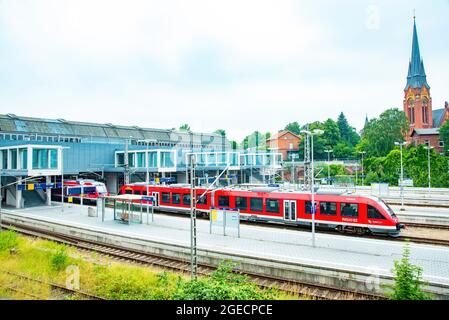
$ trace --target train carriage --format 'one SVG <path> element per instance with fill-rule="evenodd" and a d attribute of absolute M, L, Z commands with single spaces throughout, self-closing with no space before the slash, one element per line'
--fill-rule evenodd
<path fill-rule="evenodd" d="M 235 188 L 213 189 L 206 192 L 205 188 L 196 188 L 197 201 L 197 212 L 207 216 L 211 208 L 233 208 L 240 209 L 241 220 L 297 225 L 310 226 L 312 222 L 312 213 L 313 207 L 310 193 L 294 192 L 283 191 L 278 188 L 263 187 L 247 190 Z M 352 195 L 348 194 L 326 194 L 318 192 L 315 196 L 315 222 L 318 227 L 334 229 L 343 232 L 352 232 L 360 234 L 368 233 L 395 236 L 399 236 L 402 227 L 392 209 L 380 199 L 376 197 Z M 148 186 L 148 193 L 156 198 L 156 205 L 160 210 L 170 212 L 190 212 L 190 185 L 172 185 L 170 186 Z M 131 184 L 121 187 L 121 193 L 147 195 L 147 189 L 146 184 Z"/>

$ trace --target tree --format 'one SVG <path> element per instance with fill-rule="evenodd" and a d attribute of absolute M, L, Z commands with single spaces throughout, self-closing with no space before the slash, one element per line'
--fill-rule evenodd
<path fill-rule="evenodd" d="M 408 124 L 406 116 L 404 112 L 397 109 L 388 109 L 380 115 L 379 119 L 372 119 L 365 126 L 362 139 L 365 147 L 364 151 L 366 151 L 368 156 L 373 156 L 377 157 L 382 156 L 386 156 L 395 147 L 394 143 L 397 141 L 402 141 L 408 129 Z"/>
<path fill-rule="evenodd" d="M 449 155 L 449 121 L 447 121 L 440 127 L 439 131 L 440 135 L 440 139 L 444 142 L 444 151 L 446 155 Z"/>
<path fill-rule="evenodd" d="M 184 124 L 180 126 L 179 129 L 181 131 L 191 131 L 190 126 L 188 124 Z"/>
<path fill-rule="evenodd" d="M 222 136 L 226 136 L 226 131 L 223 129 L 218 129 L 213 132 L 215 133 Z"/>
<path fill-rule="evenodd" d="M 301 128 L 297 121 L 287 124 L 284 130 L 289 131 L 297 135 L 300 135 Z"/>
<path fill-rule="evenodd" d="M 324 131 L 323 136 L 323 137 L 326 141 L 327 145 L 332 146 L 332 147 L 336 145 L 340 142 L 341 138 L 341 135 L 339 127 L 336 122 L 331 119 L 327 119 L 322 126 Z"/>
<path fill-rule="evenodd" d="M 410 249 L 408 244 L 404 247 L 403 258 L 399 261 L 395 261 L 394 264 L 395 285 L 393 287 L 393 292 L 389 294 L 389 298 L 393 300 L 429 300 L 430 296 L 423 292 L 421 288 L 422 268 L 414 265 L 410 263 Z"/>
<path fill-rule="evenodd" d="M 340 132 L 341 140 L 342 140 L 351 146 L 355 146 L 360 141 L 360 137 L 359 136 L 354 128 L 350 126 L 343 112 L 341 112 L 337 120 L 337 124 Z"/>
<path fill-rule="evenodd" d="M 267 146 L 266 139 L 270 137 L 270 136 L 269 132 L 264 134 L 258 131 L 254 131 L 251 135 L 246 136 L 243 140 L 240 146 L 244 149 L 253 148 L 257 150 L 266 150 L 268 145 Z"/>

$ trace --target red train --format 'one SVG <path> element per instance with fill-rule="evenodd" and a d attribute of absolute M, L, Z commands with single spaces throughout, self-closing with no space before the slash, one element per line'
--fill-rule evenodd
<path fill-rule="evenodd" d="M 281 191 L 277 188 L 264 187 L 247 190 L 233 188 L 215 189 L 209 190 L 203 198 L 199 197 L 207 190 L 203 188 L 196 189 L 197 199 L 197 210 L 207 216 L 211 208 L 239 208 L 242 220 L 270 222 L 292 225 L 300 225 L 311 226 L 312 213 L 311 193 Z M 343 232 L 352 232 L 360 234 L 379 234 L 399 237 L 401 229 L 405 227 L 400 224 L 392 209 L 380 199 L 376 197 L 341 194 L 329 194 L 316 193 L 315 198 L 316 208 L 315 221 L 317 227 L 331 228 Z M 155 204 L 162 211 L 186 213 L 190 211 L 190 187 L 186 185 L 173 185 L 169 186 L 148 186 L 148 194 L 156 198 Z M 130 194 L 147 195 L 147 187 L 143 184 L 137 184 L 124 185 L 120 190 L 120 194 Z"/>

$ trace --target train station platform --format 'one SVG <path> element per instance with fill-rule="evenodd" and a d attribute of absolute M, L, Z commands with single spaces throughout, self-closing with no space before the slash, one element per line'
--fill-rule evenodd
<path fill-rule="evenodd" d="M 255 269 L 260 270 L 270 268 L 271 272 L 284 272 L 288 277 L 305 277 L 311 281 L 328 283 L 331 276 L 333 284 L 340 284 L 345 281 L 350 282 L 358 281 L 357 289 L 362 290 L 360 283 L 366 283 L 377 277 L 382 282 L 391 283 L 394 261 L 402 258 L 404 243 L 394 241 L 352 237 L 335 234 L 316 234 L 316 247 L 311 246 L 311 231 L 285 229 L 243 224 L 240 227 L 241 238 L 237 238 L 237 232 L 231 229 L 227 230 L 227 236 L 223 236 L 221 228 L 214 228 L 213 234 L 209 233 L 209 220 L 198 220 L 198 252 L 202 257 L 198 261 L 209 261 L 213 258 L 238 260 L 248 267 L 253 263 Z M 113 210 L 107 207 L 104 223 L 101 217 L 89 217 L 87 206 L 72 205 L 61 212 L 61 208 L 55 205 L 51 207 L 38 207 L 27 209 L 3 209 L 4 220 L 24 221 L 30 218 L 29 223 L 36 225 L 57 225 L 60 230 L 66 229 L 71 235 L 76 228 L 78 233 L 100 234 L 97 238 L 105 239 L 109 237 L 111 241 L 119 241 L 126 245 L 138 245 L 140 249 L 148 245 L 148 250 L 158 247 L 157 252 L 178 252 L 179 256 L 188 257 L 190 242 L 190 219 L 162 214 L 155 214 L 153 223 L 150 215 L 148 225 L 145 209 L 143 216 L 143 224 L 125 224 L 114 221 Z M 433 291 L 449 299 L 449 248 L 445 247 L 416 244 L 410 244 L 411 254 L 411 262 L 423 268 L 423 278 L 434 287 Z"/>

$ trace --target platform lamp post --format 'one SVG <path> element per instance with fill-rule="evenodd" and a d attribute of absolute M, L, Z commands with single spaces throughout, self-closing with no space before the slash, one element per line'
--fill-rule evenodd
<path fill-rule="evenodd" d="M 327 150 L 323 150 L 328 154 L 328 185 L 330 181 L 330 154 L 334 152 L 333 151 L 332 149 L 325 149 Z"/>
<path fill-rule="evenodd" d="M 407 145 L 406 144 L 406 142 L 395 142 L 396 147 L 397 146 L 400 146 L 400 163 L 401 167 L 400 182 L 400 187 L 401 205 L 401 211 L 404 211 L 404 198 L 403 187 L 404 179 L 403 172 L 404 174 L 403 167 L 403 146 Z"/>
<path fill-rule="evenodd" d="M 423 148 L 427 149 L 428 157 L 428 191 L 430 195 L 431 189 L 431 169 L 430 154 L 430 150 L 435 148 L 433 147 L 429 145 L 428 145 Z"/>
<path fill-rule="evenodd" d="M 364 155 L 367 153 L 364 151 L 359 151 L 357 152 L 361 154 L 361 158 L 362 172 L 362 186 L 364 186 Z"/>
<path fill-rule="evenodd" d="M 137 142 L 144 143 L 147 145 L 145 156 L 146 170 L 146 195 L 149 196 L 149 180 L 150 182 L 149 173 L 149 146 L 151 142 L 157 142 L 156 140 L 152 139 L 143 139 L 145 140 L 140 140 Z M 147 201 L 147 217 L 149 214 L 149 206 Z M 153 198 L 152 205 L 154 208 L 154 200 Z"/>
<path fill-rule="evenodd" d="M 324 133 L 324 131 L 319 129 L 314 129 L 313 131 L 301 130 L 301 133 L 303 133 L 310 136 L 311 140 L 311 174 L 312 178 L 311 185 L 311 198 L 312 228 L 312 246 L 315 247 L 315 214 L 316 210 L 315 197 L 315 191 L 314 182 L 315 178 L 314 173 L 314 151 L 313 136 L 316 135 L 320 135 Z"/>
<path fill-rule="evenodd" d="M 61 213 L 65 212 L 64 211 L 64 167 L 63 154 L 63 150 L 66 149 L 70 149 L 70 147 L 61 147 Z"/>

